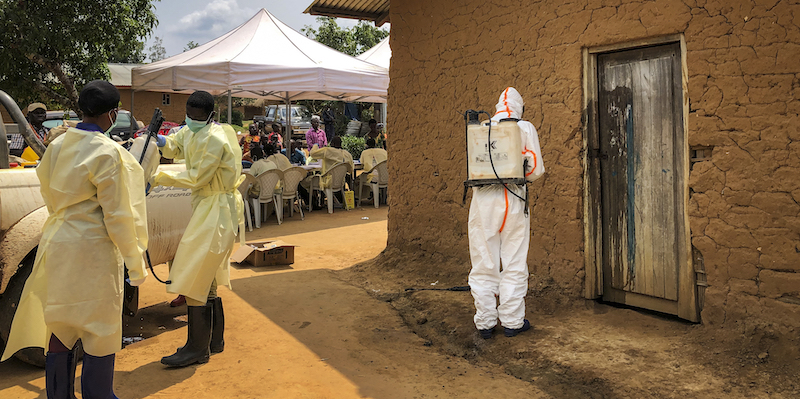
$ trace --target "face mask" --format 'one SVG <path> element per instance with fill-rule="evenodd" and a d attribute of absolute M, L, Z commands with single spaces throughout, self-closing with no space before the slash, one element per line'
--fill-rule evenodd
<path fill-rule="evenodd" d="M 116 126 L 116 117 L 114 118 L 111 117 L 111 112 L 109 112 L 109 121 L 111 122 L 111 126 L 104 132 L 104 136 L 105 135 L 110 138 L 111 136 L 111 132 Z"/>
<path fill-rule="evenodd" d="M 214 114 L 210 115 L 206 121 L 200 121 L 194 120 L 186 116 L 185 120 L 186 124 L 186 125 L 192 132 L 196 132 L 200 130 L 207 125 L 210 121 L 213 115 Z"/>

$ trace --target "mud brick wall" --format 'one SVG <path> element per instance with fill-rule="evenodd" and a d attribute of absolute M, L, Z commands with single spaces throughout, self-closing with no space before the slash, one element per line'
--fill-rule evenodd
<path fill-rule="evenodd" d="M 515 85 L 526 101 L 525 116 L 539 131 L 547 175 L 531 186 L 532 235 L 528 262 L 532 273 L 549 276 L 564 289 L 579 297 L 583 288 L 582 131 L 582 49 L 680 33 L 685 34 L 689 77 L 689 146 L 713 146 L 712 159 L 694 164 L 688 182 L 692 193 L 689 208 L 693 245 L 700 254 L 709 277 L 702 320 L 709 324 L 759 324 L 800 325 L 800 217 L 800 119 L 800 5 L 790 1 L 667 0 L 653 1 L 594 0 L 584 1 L 454 1 L 392 0 L 392 57 L 389 105 L 391 192 L 389 222 L 389 247 L 445 256 L 468 264 L 467 206 L 461 203 L 465 173 L 464 127 L 461 113 L 468 108 L 493 111 L 498 95 L 506 86 Z"/>
<path fill-rule="evenodd" d="M 149 124 L 155 108 L 160 108 L 166 121 L 181 123 L 185 118 L 186 110 L 185 106 L 189 96 L 188 94 L 170 93 L 170 105 L 162 105 L 162 93 L 158 92 L 147 92 L 137 91 L 134 95 L 134 115 L 138 121 L 142 121 L 145 125 Z M 130 89 L 120 89 L 122 108 L 130 110 L 131 100 L 131 93 Z"/>

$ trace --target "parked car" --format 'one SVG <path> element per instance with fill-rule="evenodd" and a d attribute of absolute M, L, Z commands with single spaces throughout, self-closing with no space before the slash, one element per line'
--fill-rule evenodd
<path fill-rule="evenodd" d="M 129 139 L 133 137 L 133 133 L 140 129 L 138 123 L 128 110 L 119 110 L 117 116 L 116 125 L 110 133 L 113 136 L 117 136 L 124 141 Z"/>
<path fill-rule="evenodd" d="M 138 124 L 128 110 L 119 110 L 117 117 L 116 125 L 111 132 L 112 136 L 117 135 L 121 140 L 126 140 L 132 136 L 132 132 L 136 132 L 139 128 Z M 64 120 L 72 120 L 79 121 L 80 119 L 74 111 L 47 111 L 47 118 L 43 125 L 48 128 L 52 128 L 62 124 Z M 133 129 L 131 129 L 131 125 L 133 122 Z"/>
<path fill-rule="evenodd" d="M 291 105 L 292 138 L 300 139 L 304 139 L 306 131 L 311 128 L 311 120 L 312 114 L 304 105 Z M 262 121 L 270 124 L 276 121 L 282 125 L 286 130 L 286 105 L 270 105 L 265 107 L 265 116 L 254 116 L 254 122 Z"/>
<path fill-rule="evenodd" d="M 53 110 L 51 111 L 47 111 L 46 118 L 47 119 L 43 122 L 43 126 L 49 129 L 57 126 L 62 125 L 64 120 L 68 120 L 79 121 L 80 119 L 74 111 L 58 110 Z"/>

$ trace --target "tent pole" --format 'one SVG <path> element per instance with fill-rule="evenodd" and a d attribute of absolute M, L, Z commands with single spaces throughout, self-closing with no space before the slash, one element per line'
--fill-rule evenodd
<path fill-rule="evenodd" d="M 128 137 L 132 138 L 135 130 L 133 126 L 136 120 L 137 120 L 134 113 L 134 90 L 132 86 L 131 87 L 131 99 L 130 108 L 131 120 L 132 118 L 130 125 L 130 136 Z M 136 130 L 138 130 L 138 125 L 137 123 Z"/>
<path fill-rule="evenodd" d="M 287 144 L 291 140 L 292 134 L 291 103 L 288 90 L 286 93 L 286 129 L 284 133 L 284 143 Z"/>
<path fill-rule="evenodd" d="M 227 113 L 228 111 L 227 118 L 228 124 L 232 124 L 232 90 L 228 90 L 228 108 Z"/>

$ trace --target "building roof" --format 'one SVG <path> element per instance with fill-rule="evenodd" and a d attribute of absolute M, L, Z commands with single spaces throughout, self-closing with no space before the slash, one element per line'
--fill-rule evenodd
<path fill-rule="evenodd" d="M 110 83 L 117 87 L 131 87 L 131 69 L 140 66 L 144 64 L 129 64 L 113 63 L 109 63 L 108 67 L 110 71 Z"/>
<path fill-rule="evenodd" d="M 373 21 L 378 27 L 385 23 L 389 22 L 389 0 L 315 0 L 304 12 L 313 15 L 356 19 Z"/>

